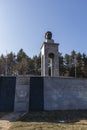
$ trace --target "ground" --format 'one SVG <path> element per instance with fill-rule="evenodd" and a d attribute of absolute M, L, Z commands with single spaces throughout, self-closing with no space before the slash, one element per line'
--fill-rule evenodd
<path fill-rule="evenodd" d="M 0 112 L 0 130 L 7 130 L 11 127 L 12 123 L 13 122 L 14 122 L 20 118 L 24 116 L 25 113 L 23 112 L 2 112 L 4 113 Z"/>
<path fill-rule="evenodd" d="M 3 123 L 1 128 L 1 126 L 0 125 L 0 130 L 8 130 L 6 129 L 11 130 L 87 130 L 87 110 L 82 110 L 84 111 L 79 110 L 75 111 L 76 110 L 73 110 L 69 111 L 41 111 L 39 112 L 35 111 L 37 112 L 21 113 L 9 113 L 5 115 L 0 116 L 2 118 L 0 118 Z M 7 125 L 6 126 L 6 127 L 3 126 Z"/>

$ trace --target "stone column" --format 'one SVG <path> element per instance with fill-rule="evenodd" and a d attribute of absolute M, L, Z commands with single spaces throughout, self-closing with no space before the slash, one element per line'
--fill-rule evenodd
<path fill-rule="evenodd" d="M 49 70 L 48 61 L 50 57 L 52 61 L 51 76 L 52 77 L 58 77 L 59 75 L 59 63 L 58 52 L 58 48 L 59 44 L 58 43 L 54 43 L 54 41 L 52 38 L 51 40 L 52 34 L 51 32 L 48 32 L 45 34 L 46 42 L 43 43 L 41 49 L 41 76 L 46 76 L 44 77 L 49 76 Z"/>

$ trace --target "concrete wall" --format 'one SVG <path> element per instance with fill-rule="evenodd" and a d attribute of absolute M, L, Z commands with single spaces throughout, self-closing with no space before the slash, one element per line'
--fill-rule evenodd
<path fill-rule="evenodd" d="M 76 109 L 87 109 L 87 80 L 83 79 L 79 79 L 67 78 L 51 78 L 47 77 L 49 78 L 44 78 L 44 110 L 65 110 L 69 109 L 67 110 Z"/>
<path fill-rule="evenodd" d="M 30 77 L 28 76 L 18 76 L 16 79 L 16 85 L 15 96 L 14 111 L 28 111 L 29 109 L 29 96 L 30 82 Z"/>
<path fill-rule="evenodd" d="M 9 77 L 5 76 L 7 77 L 0 77 L 0 112 L 2 112 L 13 111 L 14 109 L 14 104 L 15 90 L 16 77 Z"/>
<path fill-rule="evenodd" d="M 44 92 L 43 94 L 44 90 L 43 92 L 44 88 L 43 90 L 44 85 L 43 82 L 44 78 L 42 77 L 30 77 L 30 88 L 29 101 L 29 110 L 37 111 L 35 110 L 39 111 L 40 110 L 41 111 L 45 109 L 43 109 L 44 107 Z"/>
<path fill-rule="evenodd" d="M 0 78 L 0 111 L 20 111 L 39 110 L 64 110 L 81 109 L 87 109 L 87 79 L 78 79 L 70 78 L 46 77 L 37 77 L 23 76 L 19 76 L 17 77 L 6 77 Z M 11 106 L 12 103 L 12 108 Z M 8 107 L 9 105 L 9 109 Z"/>

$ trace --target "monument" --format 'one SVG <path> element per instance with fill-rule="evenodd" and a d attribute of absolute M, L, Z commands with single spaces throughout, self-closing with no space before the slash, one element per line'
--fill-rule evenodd
<path fill-rule="evenodd" d="M 59 65 L 58 52 L 58 48 L 59 44 L 54 42 L 54 40 L 52 38 L 52 33 L 49 31 L 48 30 L 45 34 L 45 41 L 42 45 L 41 50 L 41 76 L 47 76 L 48 77 L 49 76 L 54 77 L 58 77 L 59 75 Z"/>
<path fill-rule="evenodd" d="M 58 77 L 59 75 L 59 65 L 58 52 L 58 48 L 59 44 L 54 42 L 54 41 L 52 38 L 52 33 L 48 31 L 48 32 L 45 33 L 45 41 L 42 46 L 41 49 L 41 74 L 42 76 L 19 75 L 15 77 L 11 76 L 1 76 L 0 79 L 0 112 L 13 112 L 11 111 L 19 112 L 17 111 L 21 112 L 26 111 L 24 112 L 34 111 L 39 110 L 37 111 L 48 110 L 87 110 L 87 79 L 81 79 L 66 77 Z"/>

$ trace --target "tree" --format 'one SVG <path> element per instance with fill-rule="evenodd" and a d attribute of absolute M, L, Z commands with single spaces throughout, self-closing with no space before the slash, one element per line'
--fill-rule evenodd
<path fill-rule="evenodd" d="M 0 75 L 5 75 L 6 65 L 6 60 L 3 54 L 2 54 L 0 58 Z"/>
<path fill-rule="evenodd" d="M 41 58 L 39 54 L 39 56 L 35 55 L 32 60 L 33 60 L 34 72 L 35 75 L 40 75 L 41 73 Z"/>
<path fill-rule="evenodd" d="M 20 49 L 17 55 L 17 61 L 20 62 L 21 62 L 23 58 L 28 58 L 28 57 L 24 51 L 22 50 L 24 49 Z"/>
<path fill-rule="evenodd" d="M 85 53 L 83 53 L 82 56 L 82 65 L 83 77 L 87 78 L 87 57 Z"/>
<path fill-rule="evenodd" d="M 18 74 L 22 74 L 20 75 L 24 74 L 28 74 L 29 72 L 29 67 L 28 69 L 29 65 L 28 66 L 29 62 L 30 59 L 23 50 L 24 49 L 20 49 L 17 55 L 17 63 L 16 67 L 18 71 Z"/>
<path fill-rule="evenodd" d="M 65 74 L 63 75 L 70 76 L 70 55 L 66 54 L 65 53 L 64 60 L 65 70 Z"/>
<path fill-rule="evenodd" d="M 76 73 L 77 77 L 83 77 L 82 67 L 83 65 L 82 60 L 82 56 L 80 52 L 78 54 L 77 52 L 76 59 L 76 70 L 77 68 L 76 72 L 77 74 Z"/>
<path fill-rule="evenodd" d="M 26 58 L 22 58 L 21 63 L 20 61 L 17 65 L 18 74 L 22 75 L 23 73 L 23 75 L 28 73 L 28 59 Z"/>
<path fill-rule="evenodd" d="M 76 77 L 76 51 L 73 50 L 71 53 L 70 58 L 70 76 L 75 77 Z"/>
<path fill-rule="evenodd" d="M 36 56 L 38 55 L 33 56 L 33 58 L 31 58 L 22 50 L 24 49 L 20 49 L 18 53 L 17 54 L 16 56 L 13 52 L 8 53 L 5 57 L 3 54 L 0 57 L 0 75 L 6 75 L 6 71 L 8 75 L 13 75 L 17 74 L 24 75 L 22 74 L 36 75 L 40 75 L 41 73 L 41 59 L 40 55 Z M 79 51 L 79 53 L 77 53 L 73 50 L 69 56 L 69 54 L 65 54 L 65 56 L 62 56 L 62 53 L 59 52 L 58 57 L 59 55 L 59 72 L 60 76 L 71 76 L 75 77 L 75 71 L 76 73 L 76 77 L 78 78 L 80 77 L 87 78 L 87 56 L 84 52 L 82 55 Z"/>
<path fill-rule="evenodd" d="M 9 75 L 13 75 L 15 71 L 16 59 L 16 55 L 11 52 L 7 54 L 7 74 Z"/>
<path fill-rule="evenodd" d="M 60 76 L 64 76 L 65 72 L 65 68 L 64 59 L 62 55 L 62 53 L 57 54 L 59 55 L 59 74 Z"/>

